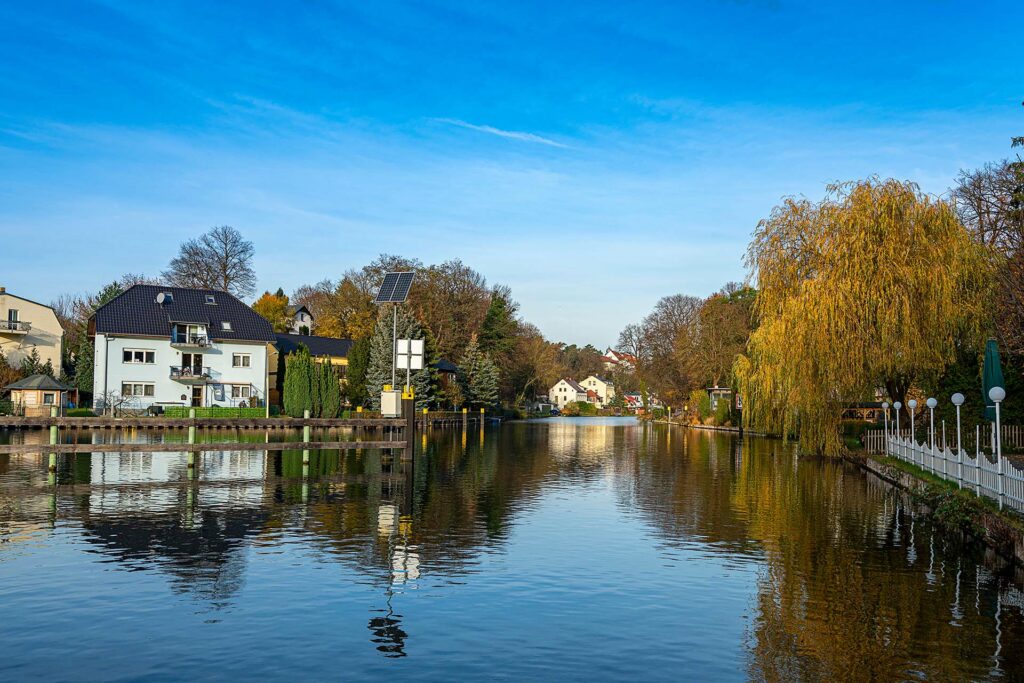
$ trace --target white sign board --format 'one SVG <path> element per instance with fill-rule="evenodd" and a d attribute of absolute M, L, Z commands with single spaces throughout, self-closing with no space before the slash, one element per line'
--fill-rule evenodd
<path fill-rule="evenodd" d="M 417 339 L 398 339 L 396 343 L 396 367 L 399 369 L 404 369 L 408 371 L 417 370 L 422 370 L 424 366 L 424 341 Z"/>

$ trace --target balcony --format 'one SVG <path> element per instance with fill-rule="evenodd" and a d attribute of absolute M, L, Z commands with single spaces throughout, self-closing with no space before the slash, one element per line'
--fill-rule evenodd
<path fill-rule="evenodd" d="M 27 334 L 31 329 L 31 323 L 23 321 L 0 320 L 0 334 L 12 334 L 16 335 Z"/>
<path fill-rule="evenodd" d="M 169 375 L 170 379 L 186 384 L 194 385 L 207 383 L 211 377 L 210 368 L 207 366 L 171 366 Z"/>
<path fill-rule="evenodd" d="M 172 335 L 170 345 L 176 348 L 208 348 L 212 346 L 210 339 L 205 335 L 199 335 L 193 334 L 189 335 L 182 334 L 178 335 Z"/>

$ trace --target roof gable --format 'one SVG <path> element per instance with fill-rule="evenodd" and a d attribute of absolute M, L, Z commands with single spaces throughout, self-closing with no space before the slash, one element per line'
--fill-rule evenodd
<path fill-rule="evenodd" d="M 98 309 L 94 315 L 97 333 L 136 336 L 169 337 L 173 323 L 201 324 L 207 326 L 207 334 L 211 339 L 221 341 L 250 341 L 275 342 L 275 336 L 270 323 L 234 296 L 226 292 L 215 290 L 157 286 L 153 285 L 134 285 L 120 295 Z M 157 304 L 156 297 L 162 292 L 171 294 L 171 301 Z M 224 329 L 223 323 L 229 323 L 231 329 Z M 213 297 L 213 303 L 207 303 L 209 297 Z"/>

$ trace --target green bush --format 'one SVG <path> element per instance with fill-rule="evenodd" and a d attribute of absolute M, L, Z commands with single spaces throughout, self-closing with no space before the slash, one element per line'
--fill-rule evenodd
<path fill-rule="evenodd" d="M 714 415 L 714 423 L 718 426 L 728 426 L 731 421 L 731 407 L 729 399 L 720 398 L 717 402 Z"/>
<path fill-rule="evenodd" d="M 706 390 L 698 389 L 691 392 L 689 400 L 690 408 L 691 412 L 696 415 L 699 422 L 703 423 L 711 414 L 710 398 Z"/>
<path fill-rule="evenodd" d="M 595 405 L 584 401 L 576 401 L 578 415 L 583 416 L 595 416 L 597 413 L 597 409 Z"/>
<path fill-rule="evenodd" d="M 85 408 L 73 408 L 67 410 L 67 417 L 95 417 L 96 415 L 91 409 Z"/>
<path fill-rule="evenodd" d="M 194 408 L 197 418 L 260 418 L 265 417 L 265 408 L 201 407 Z M 189 417 L 189 412 L 192 408 L 181 406 L 169 406 L 164 409 L 164 417 L 176 419 Z"/>

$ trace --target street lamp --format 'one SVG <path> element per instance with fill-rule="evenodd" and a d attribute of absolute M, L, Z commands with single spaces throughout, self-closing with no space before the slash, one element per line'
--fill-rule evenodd
<path fill-rule="evenodd" d="M 886 439 L 888 439 L 889 435 L 888 428 L 888 420 L 889 402 L 883 402 L 882 406 L 884 413 L 884 422 L 885 426 L 884 431 Z"/>
<path fill-rule="evenodd" d="M 914 462 L 917 463 L 916 453 L 917 445 L 916 441 L 915 420 L 915 410 L 917 406 L 917 402 L 915 399 L 911 399 L 907 405 L 910 410 L 911 420 L 911 427 L 912 447 L 914 450 Z"/>
<path fill-rule="evenodd" d="M 951 402 L 956 406 L 957 424 L 957 470 L 958 486 L 962 488 L 962 461 L 961 438 L 961 407 L 965 401 L 965 396 L 958 392 L 952 395 Z"/>
<path fill-rule="evenodd" d="M 929 429 L 930 439 L 930 446 L 931 456 L 930 469 L 934 472 L 935 445 L 934 410 L 937 404 L 937 400 L 933 397 L 927 399 L 926 404 L 929 409 L 930 415 L 930 425 Z"/>
<path fill-rule="evenodd" d="M 1002 387 L 997 386 L 990 388 L 989 397 L 993 402 L 995 406 L 995 436 L 997 467 L 999 478 L 999 503 L 1001 509 L 1003 505 L 1003 465 L 1001 457 L 1000 410 L 1000 403 L 1005 399 L 1006 393 Z"/>

